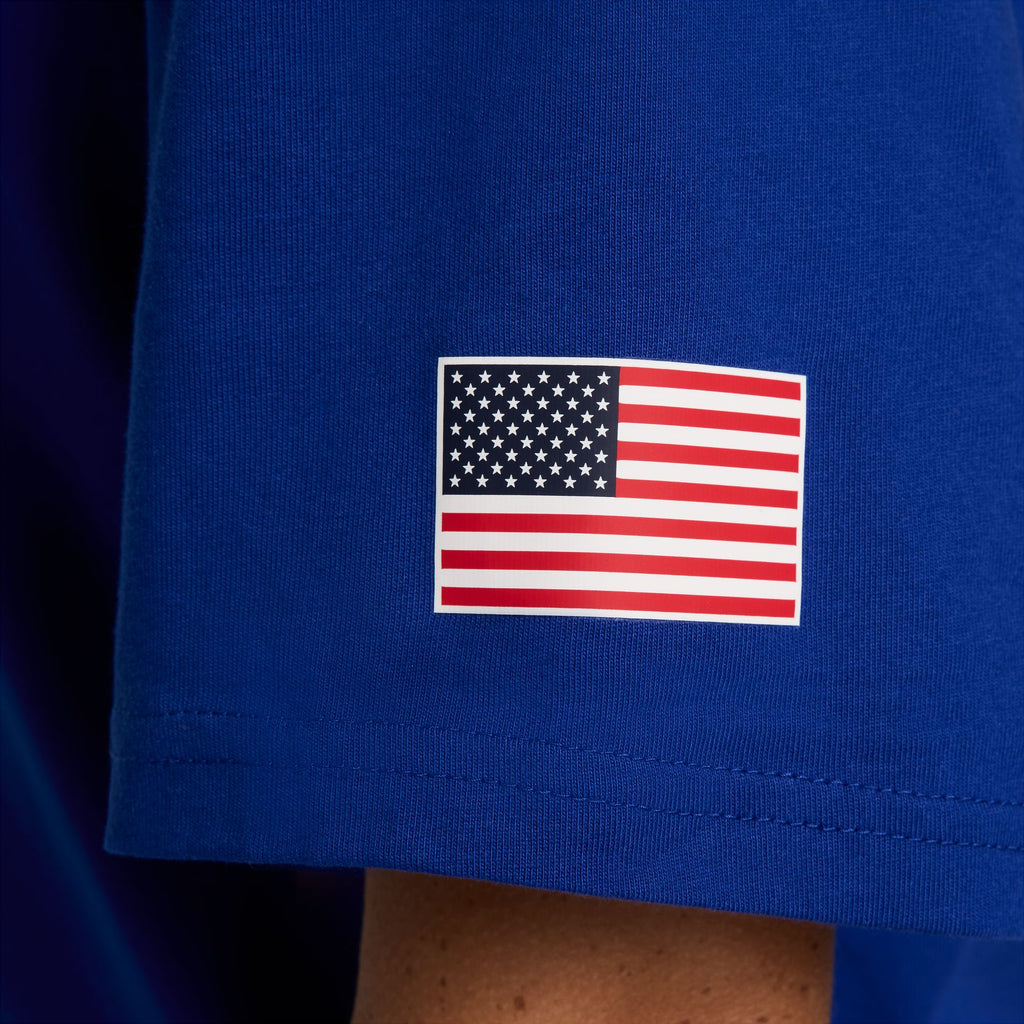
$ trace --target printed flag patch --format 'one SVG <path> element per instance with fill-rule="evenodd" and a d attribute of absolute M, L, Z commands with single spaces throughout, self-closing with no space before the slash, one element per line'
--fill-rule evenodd
<path fill-rule="evenodd" d="M 806 377 L 789 374 L 668 362 L 478 358 L 442 358 L 438 370 L 435 612 L 488 614 L 574 615 L 796 625 L 800 624 L 801 558 Z"/>

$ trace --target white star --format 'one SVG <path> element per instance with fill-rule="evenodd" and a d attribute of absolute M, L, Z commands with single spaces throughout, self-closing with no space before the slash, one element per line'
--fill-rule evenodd
<path fill-rule="evenodd" d="M 517 383 L 521 376 L 516 372 L 512 372 L 509 376 L 510 381 L 513 383 Z"/>
<path fill-rule="evenodd" d="M 473 472 L 473 468 L 472 463 L 468 462 L 463 465 L 463 470 L 465 474 L 470 474 Z"/>
<path fill-rule="evenodd" d="M 542 399 L 538 401 L 538 408 L 542 409 L 546 409 L 549 403 L 547 399 Z"/>
<path fill-rule="evenodd" d="M 607 384 L 609 380 L 609 375 L 602 373 L 598 378 L 599 382 L 603 385 Z"/>
<path fill-rule="evenodd" d="M 499 410 L 493 413 L 492 416 L 493 419 L 498 422 L 502 421 L 504 417 L 504 413 Z"/>
<path fill-rule="evenodd" d="M 487 408 L 489 405 L 489 399 L 485 398 L 480 399 L 478 404 L 482 408 Z"/>
<path fill-rule="evenodd" d="M 524 387 L 524 395 L 531 396 L 535 390 L 532 385 L 528 385 Z"/>
<path fill-rule="evenodd" d="M 519 429 L 517 425 L 511 422 L 506 429 L 508 434 L 513 435 L 517 434 Z"/>
<path fill-rule="evenodd" d="M 555 438 L 550 441 L 551 446 L 554 448 L 559 449 L 563 443 L 560 438 Z"/>
<path fill-rule="evenodd" d="M 458 450 L 454 450 L 451 454 L 452 459 L 457 460 L 460 458 L 461 452 Z"/>
<path fill-rule="evenodd" d="M 542 461 L 546 460 L 546 452 L 542 450 L 539 450 L 533 454 L 537 460 Z"/>
<path fill-rule="evenodd" d="M 502 472 L 502 468 L 498 462 L 491 465 L 492 474 L 499 474 Z"/>
<path fill-rule="evenodd" d="M 595 459 L 600 463 L 604 463 L 607 459 L 607 455 L 604 451 L 596 453 Z"/>
<path fill-rule="evenodd" d="M 486 449 L 482 448 L 477 452 L 477 456 L 478 460 L 483 461 L 489 457 L 489 453 Z"/>
<path fill-rule="evenodd" d="M 604 489 L 606 482 L 604 479 L 599 477 L 595 482 L 595 486 L 599 489 Z"/>
<path fill-rule="evenodd" d="M 505 481 L 506 483 L 506 487 L 514 487 L 516 482 L 516 478 L 512 476 L 508 477 Z"/>
<path fill-rule="evenodd" d="M 570 476 L 570 477 L 565 478 L 564 482 L 566 486 L 570 488 L 574 488 L 576 482 L 574 478 Z"/>
<path fill-rule="evenodd" d="M 452 408 L 459 408 L 461 405 L 461 398 L 454 398 L 451 403 Z"/>
<path fill-rule="evenodd" d="M 560 411 L 553 414 L 552 418 L 554 422 L 559 423 L 563 419 L 563 415 Z"/>
<path fill-rule="evenodd" d="M 594 390 L 592 386 L 588 385 L 582 390 L 584 395 L 589 398 L 593 394 Z"/>
<path fill-rule="evenodd" d="M 515 449 L 510 449 L 505 453 L 508 460 L 513 461 L 517 458 L 517 453 Z"/>
<path fill-rule="evenodd" d="M 468 448 L 472 448 L 475 442 L 473 437 L 469 436 L 464 439 L 464 446 Z"/>
<path fill-rule="evenodd" d="M 556 397 L 560 397 L 563 393 L 565 389 L 558 385 L 553 389 L 553 393 Z"/>
<path fill-rule="evenodd" d="M 462 376 L 460 372 L 455 372 L 451 378 L 452 382 L 457 383 L 461 382 Z"/>
<path fill-rule="evenodd" d="M 474 385 L 469 385 L 466 390 L 467 395 L 471 396 L 475 394 L 475 390 L 476 390 Z"/>
<path fill-rule="evenodd" d="M 465 421 L 472 422 L 475 418 L 475 414 L 471 409 L 464 414 Z"/>
<path fill-rule="evenodd" d="M 581 442 L 581 447 L 584 449 L 589 449 L 592 445 L 592 440 L 588 438 L 584 438 Z"/>
<path fill-rule="evenodd" d="M 450 478 L 450 485 L 454 487 L 459 486 L 461 478 L 454 476 Z"/>
<path fill-rule="evenodd" d="M 592 467 L 588 464 L 585 464 L 579 468 L 582 475 L 589 475 Z"/>
<path fill-rule="evenodd" d="M 485 423 L 481 423 L 478 427 L 478 433 L 482 435 L 489 433 L 489 426 Z"/>
<path fill-rule="evenodd" d="M 597 428 L 597 432 L 598 436 L 603 437 L 608 433 L 608 428 L 603 425 Z"/>
<path fill-rule="evenodd" d="M 588 423 L 594 418 L 590 412 L 585 412 L 582 417 L 583 422 Z"/>
<path fill-rule="evenodd" d="M 484 383 L 488 383 L 491 375 L 486 371 L 485 371 L 479 375 L 480 381 Z"/>
<path fill-rule="evenodd" d="M 545 424 L 539 424 L 536 428 L 538 434 L 543 436 L 547 434 L 548 428 Z"/>
<path fill-rule="evenodd" d="M 534 415 L 532 411 L 528 411 L 522 414 L 522 419 L 526 422 L 531 422 Z"/>
<path fill-rule="evenodd" d="M 577 432 L 578 428 L 574 425 L 570 425 L 570 426 L 566 428 L 566 433 L 570 436 L 574 436 Z"/>
<path fill-rule="evenodd" d="M 554 474 L 559 474 L 562 468 L 559 463 L 554 463 L 549 467 L 549 471 Z"/>
<path fill-rule="evenodd" d="M 451 435 L 457 435 L 461 433 L 461 428 L 458 424 L 451 425 Z"/>
<path fill-rule="evenodd" d="M 477 480 L 478 486 L 485 486 L 487 482 L 487 478 L 482 474 Z"/>
<path fill-rule="evenodd" d="M 565 454 L 567 461 L 574 462 L 577 456 L 577 453 L 573 451 L 570 451 Z"/>
<path fill-rule="evenodd" d="M 534 478 L 535 485 L 539 487 L 543 487 L 546 482 L 545 478 L 541 477 L 536 477 L 538 478 Z"/>
<path fill-rule="evenodd" d="M 532 439 L 528 437 L 524 437 L 521 441 L 522 448 L 532 448 Z"/>
<path fill-rule="evenodd" d="M 545 371 L 540 374 L 538 378 L 540 383 L 545 383 L 549 380 L 549 376 L 546 371 Z"/>
<path fill-rule="evenodd" d="M 580 376 L 574 372 L 569 375 L 568 379 L 571 383 L 576 384 Z"/>
<path fill-rule="evenodd" d="M 503 437 L 497 436 L 492 439 L 492 447 L 498 448 L 503 445 Z"/>
<path fill-rule="evenodd" d="M 567 402 L 567 407 L 571 410 L 575 410 L 579 403 L 574 399 L 570 399 L 568 403 Z"/>
<path fill-rule="evenodd" d="M 597 405 L 600 411 L 604 411 L 608 408 L 609 404 L 607 400 L 601 399 Z"/>
<path fill-rule="evenodd" d="M 505 386 L 500 384 L 494 388 L 494 394 L 499 397 L 503 395 L 505 390 Z"/>
<path fill-rule="evenodd" d="M 527 474 L 531 471 L 532 467 L 529 463 L 524 463 L 520 465 L 520 472 L 523 474 Z"/>
<path fill-rule="evenodd" d="M 510 400 L 508 404 L 510 409 L 517 409 L 519 404 L 519 400 L 514 398 Z"/>

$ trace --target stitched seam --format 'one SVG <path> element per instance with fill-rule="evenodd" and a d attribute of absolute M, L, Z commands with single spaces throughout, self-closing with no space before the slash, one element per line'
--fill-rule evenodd
<path fill-rule="evenodd" d="M 327 764 L 291 765 L 268 762 L 249 762 L 233 759 L 199 759 L 177 758 L 149 759 L 111 754 L 113 759 L 156 766 L 229 766 L 290 771 L 306 775 L 319 771 L 335 772 L 354 771 L 384 775 L 475 783 L 592 804 L 641 810 L 670 816 L 729 820 L 739 822 L 765 823 L 810 829 L 822 832 L 875 836 L 929 845 L 961 847 L 1018 853 L 1024 852 L 1024 847 L 967 841 L 930 838 L 864 828 L 831 826 L 823 823 L 763 816 L 731 814 L 726 812 L 702 812 L 576 795 L 572 793 L 482 777 L 444 773 L 416 772 L 356 765 Z"/>
<path fill-rule="evenodd" d="M 228 718 L 309 725 L 324 724 L 356 724 L 408 728 L 429 733 L 455 735 L 472 738 L 504 740 L 580 754 L 594 754 L 667 767 L 681 767 L 699 770 L 748 775 L 757 777 L 787 779 L 815 785 L 838 786 L 882 794 L 930 800 L 968 803 L 989 806 L 1019 808 L 1024 807 L 1024 801 L 982 798 L 947 794 L 933 794 L 825 777 L 817 778 L 795 772 L 722 765 L 713 765 L 683 760 L 673 760 L 624 752 L 564 744 L 552 741 L 476 731 L 466 732 L 449 727 L 441 727 L 376 719 L 358 720 L 321 717 L 317 718 L 295 718 L 226 711 L 177 710 L 166 712 L 141 712 L 119 711 L 115 716 L 140 719 L 186 717 Z"/>

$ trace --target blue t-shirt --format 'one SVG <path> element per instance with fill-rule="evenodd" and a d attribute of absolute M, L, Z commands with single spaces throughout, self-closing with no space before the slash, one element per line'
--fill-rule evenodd
<path fill-rule="evenodd" d="M 1024 935 L 1024 583 L 1024 417 L 1024 97 L 1019 29 L 1007 4 L 756 3 L 545 5 L 170 4 L 152 8 L 149 206 L 134 349 L 116 657 L 108 850 L 141 856 L 405 869 L 629 899 L 951 936 Z"/>

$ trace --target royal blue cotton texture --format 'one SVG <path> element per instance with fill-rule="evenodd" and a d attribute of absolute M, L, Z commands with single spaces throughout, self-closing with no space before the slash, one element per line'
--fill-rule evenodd
<path fill-rule="evenodd" d="M 136 323 L 116 650 L 108 850 L 144 856 L 400 868 L 616 897 L 865 926 L 984 937 L 1024 935 L 1024 585 L 1023 581 L 1024 100 L 1019 29 L 1007 4 L 896 4 L 349 5 L 308 3 L 163 4 L 151 10 L 151 151 L 148 216 Z M 565 617 L 440 615 L 433 613 L 436 361 L 440 356 L 657 359 L 807 375 L 802 614 L 800 627 Z"/>

